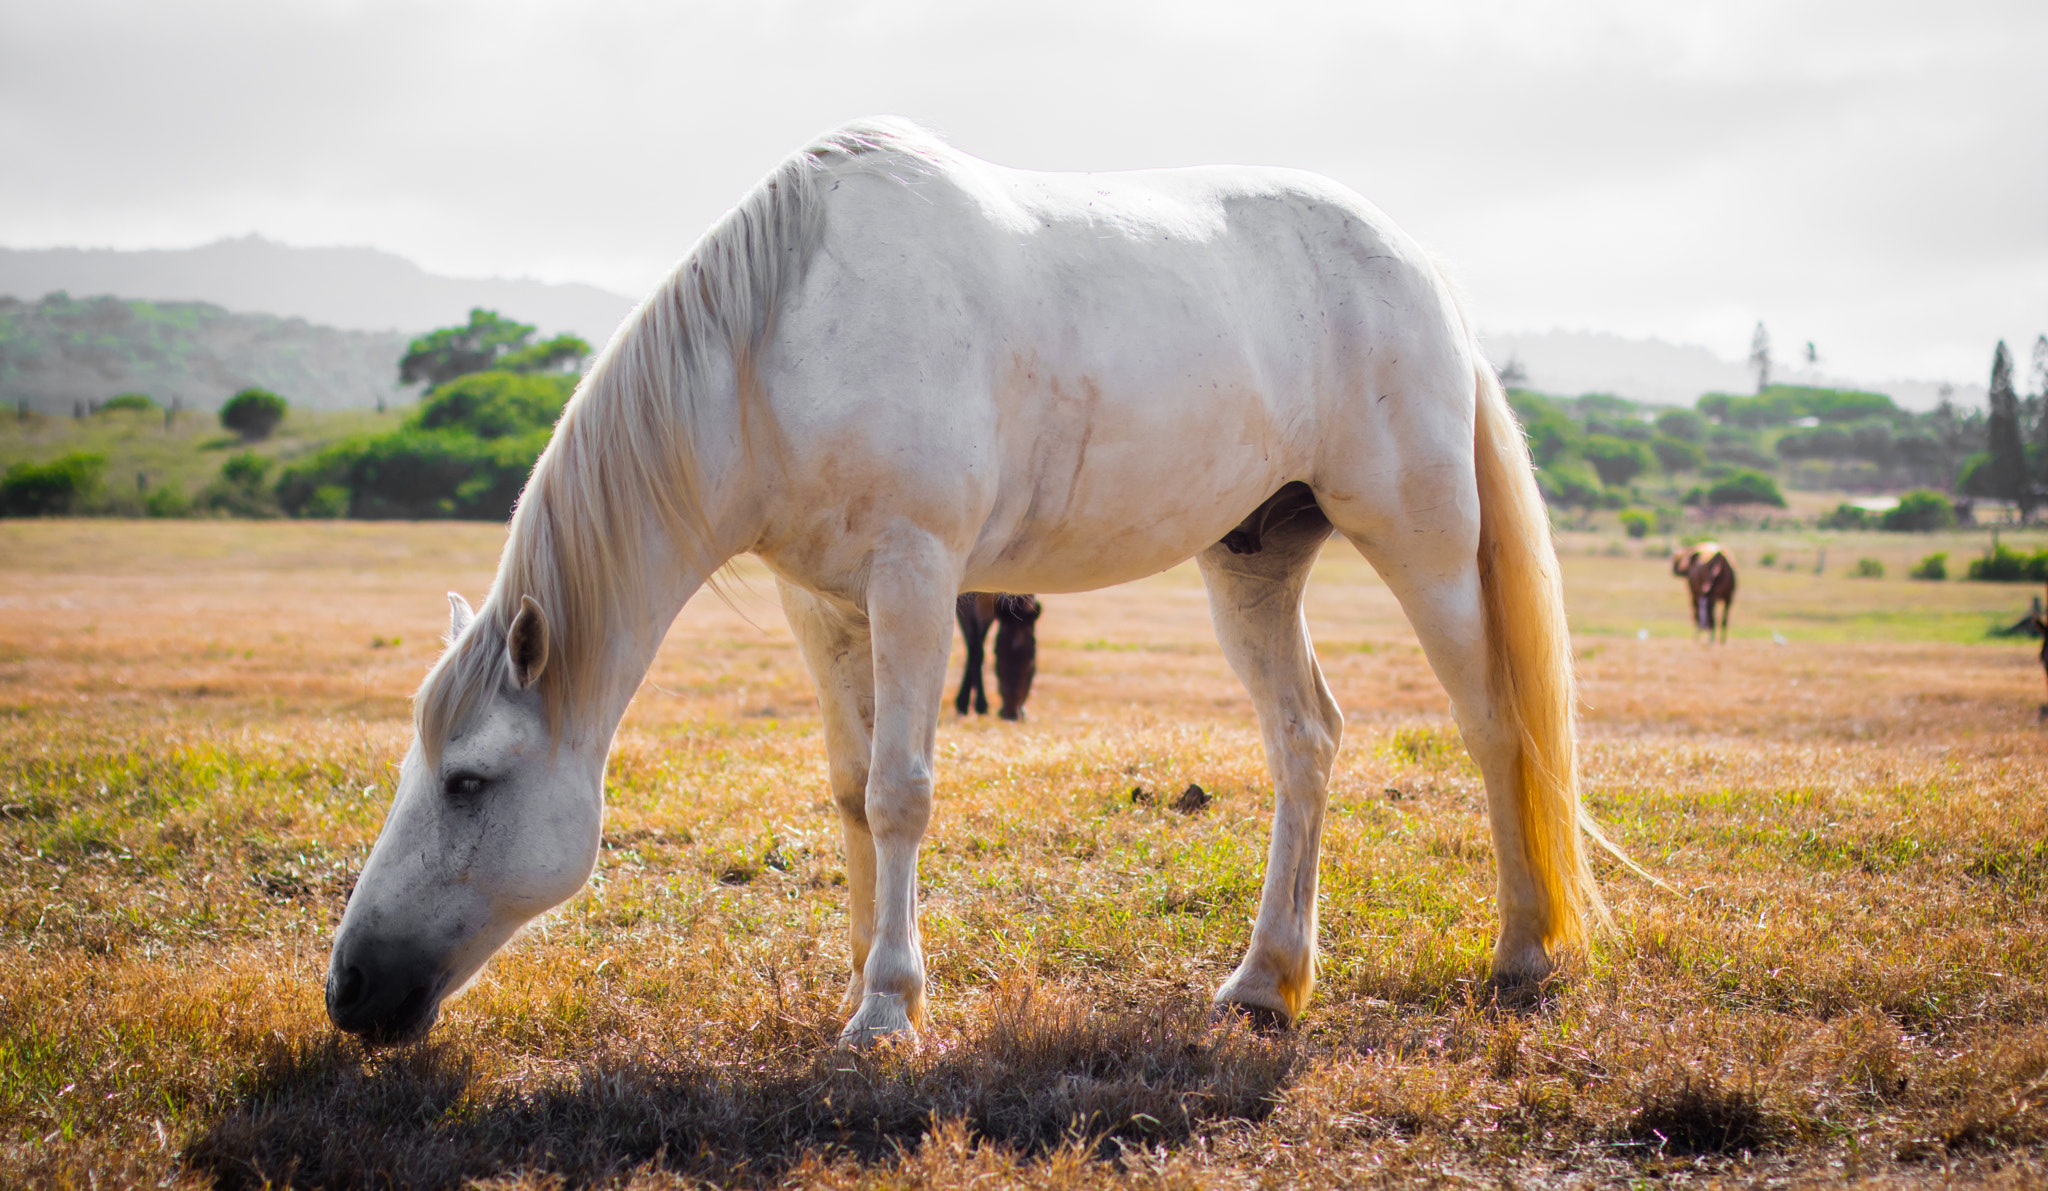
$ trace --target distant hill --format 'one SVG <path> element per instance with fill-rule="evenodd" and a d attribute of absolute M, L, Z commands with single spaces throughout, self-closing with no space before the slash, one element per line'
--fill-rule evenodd
<path fill-rule="evenodd" d="M 591 286 L 520 280 L 450 278 L 430 274 L 399 256 L 369 248 L 298 248 L 251 236 L 188 249 L 131 251 L 104 249 L 0 249 L 0 293 L 30 301 L 57 290 L 76 296 L 106 295 L 166 302 L 205 302 L 234 311 L 264 313 L 348 330 L 401 332 L 410 335 L 466 321 L 469 309 L 480 306 L 537 326 L 545 334 L 572 332 L 601 347 L 634 304 L 632 299 Z"/>
<path fill-rule="evenodd" d="M 367 407 L 397 395 L 398 362 L 410 339 L 396 332 L 345 331 L 265 314 L 236 314 L 211 304 L 99 298 L 76 300 L 57 293 L 34 303 L 0 296 L 0 405 L 11 409 L 23 402 L 45 414 L 70 414 L 78 402 L 99 402 L 120 392 L 143 392 L 167 406 L 175 399 L 189 409 L 214 410 L 239 389 L 256 385 L 277 392 L 297 407 L 319 410 Z"/>
<path fill-rule="evenodd" d="M 1527 388 L 1567 397 L 1587 393 L 1607 393 L 1647 403 L 1692 406 L 1701 394 L 1709 392 L 1752 393 L 1755 379 L 1744 363 L 1724 359 L 1705 348 L 1594 332 L 1554 330 L 1540 333 L 1482 334 L 1482 349 L 1497 368 L 1516 362 L 1524 372 Z M 1928 411 L 1938 405 L 1940 383 L 1925 380 L 1852 378 L 1781 363 L 1772 378 L 1781 383 L 1832 388 L 1852 388 L 1885 393 L 1904 409 Z M 1984 384 L 1955 385 L 1951 399 L 1960 406 L 1983 406 L 1987 398 Z"/>

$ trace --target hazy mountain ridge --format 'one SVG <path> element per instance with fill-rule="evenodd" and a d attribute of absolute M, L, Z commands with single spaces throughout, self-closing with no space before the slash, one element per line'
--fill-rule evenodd
<path fill-rule="evenodd" d="M 108 295 L 164 302 L 205 302 L 233 311 L 263 313 L 346 330 L 401 332 L 411 336 L 433 328 L 465 322 L 469 309 L 480 306 L 537 326 L 546 334 L 572 332 L 601 346 L 634 305 L 633 300 L 593 286 L 523 280 L 454 278 L 435 275 L 394 254 L 364 247 L 300 248 L 251 236 L 185 249 L 135 251 L 67 248 L 0 249 L 0 293 L 31 301 L 58 290 L 75 296 Z"/>
<path fill-rule="evenodd" d="M 121 392 L 142 392 L 168 406 L 174 399 L 187 408 L 212 410 L 240 389 L 253 386 L 274 390 L 298 407 L 323 410 L 370 406 L 397 393 L 398 363 L 410 339 L 401 333 L 340 330 L 267 314 L 234 313 L 208 303 L 99 298 L 76 300 L 57 293 L 34 303 L 0 296 L 0 402 L 52 414 L 71 414 L 79 402 L 98 402 Z"/>
<path fill-rule="evenodd" d="M 1481 334 L 1482 349 L 1496 368 L 1519 364 L 1528 388 L 1567 397 L 1584 393 L 1608 393 L 1644 402 L 1691 407 L 1701 394 L 1709 392 L 1749 393 L 1755 390 L 1755 378 L 1745 362 L 1726 360 L 1704 347 L 1672 344 L 1656 339 L 1631 339 L 1599 332 L 1554 330 L 1549 332 Z M 1873 380 L 1832 375 L 1823 368 L 1800 368 L 1781 363 L 1772 370 L 1774 382 L 1873 391 L 1891 396 L 1902 409 L 1932 410 L 1940 400 L 1941 382 L 1910 379 Z M 1984 384 L 1954 385 L 1952 398 L 1959 406 L 1984 405 L 1987 396 Z"/>
<path fill-rule="evenodd" d="M 368 248 L 299 248 L 251 237 L 177 250 L 0 249 L 0 294 L 11 294 L 29 304 L 52 291 L 148 300 L 163 306 L 198 303 L 282 322 L 297 318 L 338 333 L 395 332 L 400 341 L 430 329 L 463 323 L 471 307 L 485 307 L 538 327 L 544 335 L 571 331 L 600 346 L 632 308 L 633 300 L 590 285 L 439 277 L 394 254 Z M 1594 331 L 1482 334 L 1482 346 L 1496 366 L 1519 363 L 1531 388 L 1560 395 L 1604 392 L 1651 403 L 1691 406 L 1703 392 L 1751 392 L 1755 382 L 1745 363 L 1722 358 L 1706 348 Z M 306 358 L 327 360 L 341 371 L 325 379 L 311 372 L 280 374 L 277 354 L 240 360 L 234 350 L 252 350 L 266 335 L 252 323 L 232 350 L 223 338 L 214 343 L 215 363 L 194 362 L 199 375 L 289 375 L 307 402 L 330 408 L 341 402 L 370 404 L 391 385 L 357 357 L 387 352 L 384 347 L 324 345 Z M 1781 363 L 1773 379 L 1789 383 L 1858 388 L 1886 393 L 1907 409 L 1931 409 L 1940 399 L 1938 382 L 1849 378 Z M 74 369 L 64 387 L 34 389 L 34 402 L 98 400 L 116 391 Z M 1983 405 L 1986 388 L 1974 383 L 1954 387 L 1958 405 Z M 24 376 L 18 363 L 0 375 L 12 402 Z M 217 404 L 221 395 L 199 396 L 199 388 L 171 388 L 189 403 Z M 400 344 L 385 375 L 395 380 Z"/>

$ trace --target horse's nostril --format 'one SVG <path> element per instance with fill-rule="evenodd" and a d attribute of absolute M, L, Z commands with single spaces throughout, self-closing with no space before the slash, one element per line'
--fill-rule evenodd
<path fill-rule="evenodd" d="M 353 1007 L 360 997 L 364 986 L 364 979 L 360 968 L 354 965 L 348 965 L 342 973 L 339 984 L 333 991 L 330 998 L 332 1007 L 339 1011 L 345 1011 Z"/>

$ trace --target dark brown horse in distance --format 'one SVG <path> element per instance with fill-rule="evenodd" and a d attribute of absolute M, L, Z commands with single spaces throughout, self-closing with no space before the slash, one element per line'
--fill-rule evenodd
<path fill-rule="evenodd" d="M 983 685 L 983 652 L 987 631 L 992 624 L 996 627 L 994 664 L 1001 702 L 998 717 L 1013 721 L 1021 719 L 1035 673 L 1036 646 L 1034 626 L 1043 609 L 1036 596 L 970 592 L 958 596 L 955 615 L 966 642 L 967 656 L 961 685 L 955 703 L 957 714 L 967 715 L 971 702 L 975 714 L 987 714 L 988 702 Z"/>
<path fill-rule="evenodd" d="M 2037 602 L 2037 610 L 2031 613 L 2030 616 L 2035 634 L 2041 637 L 2040 659 L 2044 669 L 2044 676 L 2048 676 L 2048 616 L 2044 616 Z M 2048 703 L 2042 703 L 2039 710 L 2039 717 L 2044 720 L 2048 720 Z"/>
<path fill-rule="evenodd" d="M 1687 579 L 1696 637 L 1699 630 L 1704 629 L 1712 643 L 1716 627 L 1714 605 L 1719 602 L 1721 609 L 1719 627 L 1722 644 L 1727 640 L 1727 620 L 1736 588 L 1736 574 L 1732 563 L 1715 542 L 1702 542 L 1691 548 L 1675 553 L 1672 560 L 1672 574 Z"/>

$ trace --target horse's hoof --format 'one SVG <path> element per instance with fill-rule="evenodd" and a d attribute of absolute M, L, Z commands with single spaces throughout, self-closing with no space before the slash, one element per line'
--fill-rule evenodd
<path fill-rule="evenodd" d="M 917 1045 L 918 1036 L 905 1008 L 904 999 L 900 994 L 871 993 L 864 996 L 860 1007 L 842 1030 L 837 1043 L 842 1047 L 866 1050 L 880 1043 Z"/>
<path fill-rule="evenodd" d="M 1224 1001 L 1215 1003 L 1211 1015 L 1211 1021 L 1219 1025 L 1234 1020 L 1242 1023 L 1255 1034 L 1267 1037 L 1282 1035 L 1291 1029 L 1293 1019 L 1280 1011 L 1263 1006 Z"/>

